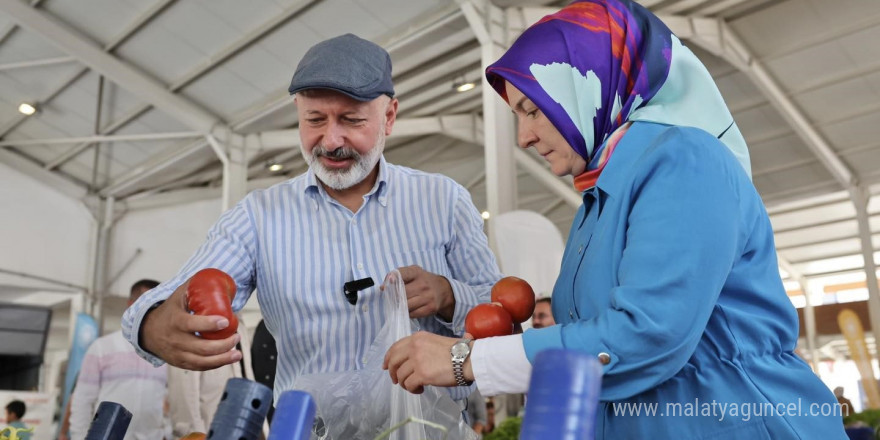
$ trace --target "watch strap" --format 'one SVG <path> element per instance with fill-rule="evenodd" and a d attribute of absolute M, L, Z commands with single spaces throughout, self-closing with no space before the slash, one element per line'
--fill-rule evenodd
<path fill-rule="evenodd" d="M 465 361 L 470 354 L 470 350 L 464 358 L 457 359 L 454 355 L 452 359 L 454 377 L 458 386 L 467 386 L 471 385 L 474 381 L 467 381 L 464 376 L 464 370 L 463 365 Z M 462 343 L 469 344 L 472 340 L 470 339 L 463 339 L 455 344 Z"/>

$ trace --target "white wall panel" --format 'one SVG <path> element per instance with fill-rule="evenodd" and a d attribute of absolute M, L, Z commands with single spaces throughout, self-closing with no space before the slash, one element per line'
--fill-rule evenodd
<path fill-rule="evenodd" d="M 79 202 L 63 195 L 40 182 L 0 163 L 0 268 L 40 276 L 83 286 L 87 284 L 90 240 L 93 224 L 90 215 Z M 0 273 L 0 284 L 41 287 L 52 286 L 46 284 Z"/>
<path fill-rule="evenodd" d="M 175 275 L 182 266 L 204 240 L 209 229 L 219 217 L 221 213 L 220 198 L 154 209 L 130 212 L 117 222 L 111 239 L 110 266 L 108 273 L 112 276 L 117 273 L 139 248 L 142 252 L 110 288 L 111 295 L 127 296 L 129 287 L 139 279 L 150 278 L 163 281 Z"/>

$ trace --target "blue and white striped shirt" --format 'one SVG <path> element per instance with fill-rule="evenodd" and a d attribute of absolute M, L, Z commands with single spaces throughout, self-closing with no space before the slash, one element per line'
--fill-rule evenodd
<path fill-rule="evenodd" d="M 362 369 L 368 349 L 385 321 L 379 286 L 387 273 L 402 266 L 419 265 L 428 271 L 446 277 L 452 285 L 456 302 L 453 321 L 449 324 L 435 317 L 421 319 L 422 329 L 450 336 L 463 334 L 465 314 L 478 303 L 489 301 L 491 286 L 502 277 L 481 226 L 483 222 L 466 189 L 447 177 L 389 164 L 382 157 L 377 182 L 355 214 L 328 195 L 311 171 L 265 190 L 254 191 L 221 217 L 208 234 L 207 239 L 177 275 L 141 297 L 123 316 L 123 332 L 141 356 L 159 366 L 162 361 L 139 348 L 137 334 L 143 318 L 151 305 L 170 296 L 175 289 L 201 268 L 221 268 L 235 279 L 238 289 L 232 308 L 241 309 L 254 289 L 267 326 L 275 338 L 278 351 L 275 396 L 291 388 L 298 375 Z M 360 292 L 356 307 L 348 303 L 343 294 L 343 283 L 371 276 L 377 285 Z"/>

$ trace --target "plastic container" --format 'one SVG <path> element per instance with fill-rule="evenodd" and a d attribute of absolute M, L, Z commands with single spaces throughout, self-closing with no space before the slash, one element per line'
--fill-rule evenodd
<path fill-rule="evenodd" d="M 120 404 L 114 402 L 102 401 L 99 405 L 85 438 L 87 440 L 122 440 L 127 432 L 128 427 L 131 421 L 132 415 L 125 407 Z"/>
<path fill-rule="evenodd" d="M 266 386 L 250 380 L 239 378 L 233 378 L 228 380 L 222 397 L 210 426 L 207 439 L 212 440 L 256 440 L 260 438 L 264 421 L 272 402 L 272 391 Z"/>
<path fill-rule="evenodd" d="M 596 357 L 582 352 L 558 349 L 550 349 L 538 353 L 534 362 L 520 436 L 520 440 L 594 440 L 595 430 L 596 411 L 600 391 L 602 370 Z"/>
<path fill-rule="evenodd" d="M 272 423 L 268 440 L 309 440 L 315 418 L 316 405 L 311 395 L 306 392 L 292 389 L 281 394 Z"/>

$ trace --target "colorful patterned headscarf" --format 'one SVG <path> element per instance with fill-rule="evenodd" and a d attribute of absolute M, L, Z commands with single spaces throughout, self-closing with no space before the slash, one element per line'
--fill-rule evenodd
<path fill-rule="evenodd" d="M 503 56 L 486 70 L 487 80 L 506 101 L 505 82 L 509 81 L 527 97 L 544 113 L 577 153 L 587 161 L 587 173 L 598 174 L 610 156 L 612 146 L 606 151 L 608 137 L 628 121 L 648 121 L 672 125 L 698 127 L 718 137 L 734 154 L 750 175 L 750 164 L 746 144 L 714 82 L 705 67 L 658 18 L 640 5 L 628 0 L 577 0 L 554 14 L 546 16 L 526 30 Z"/>

